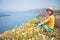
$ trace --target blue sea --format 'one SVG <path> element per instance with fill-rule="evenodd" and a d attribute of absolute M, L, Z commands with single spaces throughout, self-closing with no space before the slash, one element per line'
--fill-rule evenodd
<path fill-rule="evenodd" d="M 29 21 L 30 20 L 32 20 L 36 18 L 36 16 L 38 16 L 40 14 L 34 11 L 28 11 L 16 12 L 10 12 L 6 11 L 8 12 L 0 12 L 0 34 L 8 30 L 11 30 L 16 27 L 16 24 L 19 28 L 22 24 L 23 25 Z"/>

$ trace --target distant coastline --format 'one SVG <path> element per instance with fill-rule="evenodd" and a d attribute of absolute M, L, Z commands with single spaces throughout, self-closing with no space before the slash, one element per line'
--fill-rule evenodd
<path fill-rule="evenodd" d="M 0 17 L 10 16 L 12 15 L 0 15 Z"/>

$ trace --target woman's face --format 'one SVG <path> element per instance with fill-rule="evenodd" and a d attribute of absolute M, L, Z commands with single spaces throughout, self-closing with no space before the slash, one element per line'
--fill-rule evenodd
<path fill-rule="evenodd" d="M 50 15 L 52 12 L 49 10 L 47 10 L 46 13 L 46 15 Z"/>

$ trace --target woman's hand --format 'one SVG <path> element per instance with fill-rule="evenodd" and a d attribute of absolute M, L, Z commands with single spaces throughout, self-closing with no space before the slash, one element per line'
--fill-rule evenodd
<path fill-rule="evenodd" d="M 41 24 L 38 24 L 37 27 L 40 28 Z"/>

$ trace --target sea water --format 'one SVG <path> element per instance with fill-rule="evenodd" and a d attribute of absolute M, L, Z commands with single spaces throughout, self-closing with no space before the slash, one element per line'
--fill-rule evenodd
<path fill-rule="evenodd" d="M 23 12 L 0 12 L 0 33 L 2 33 L 8 30 L 10 30 L 16 27 L 16 24 L 19 28 L 20 26 L 21 25 L 27 23 L 28 21 L 36 18 L 37 15 L 38 17 L 39 13 L 34 13 L 36 12 L 32 11 L 27 12 L 29 11 L 25 11 Z"/>

